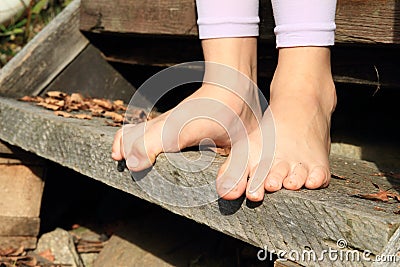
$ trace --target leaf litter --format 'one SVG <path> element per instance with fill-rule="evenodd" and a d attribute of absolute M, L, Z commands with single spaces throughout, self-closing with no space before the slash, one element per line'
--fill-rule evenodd
<path fill-rule="evenodd" d="M 374 187 L 378 189 L 378 192 L 374 193 L 365 194 L 361 194 L 355 195 L 358 197 L 371 200 L 378 201 L 388 202 L 390 199 L 396 201 L 396 202 L 400 202 L 400 194 L 396 193 L 398 192 L 393 192 L 389 191 L 393 188 L 390 188 L 385 190 L 375 183 L 372 183 Z"/>
<path fill-rule="evenodd" d="M 54 263 L 54 256 L 51 251 L 52 250 L 47 250 L 41 253 L 37 254 L 33 252 L 27 252 L 22 246 L 18 248 L 12 248 L 0 249 L 0 266 L 5 267 L 57 267 L 72 266 L 69 264 L 59 264 Z"/>
<path fill-rule="evenodd" d="M 129 109 L 129 115 L 127 112 L 128 108 L 122 100 L 118 100 L 112 101 L 108 99 L 84 97 L 79 93 L 73 93 L 70 95 L 60 91 L 50 91 L 46 93 L 45 97 L 37 96 L 24 96 L 18 100 L 22 101 L 35 103 L 39 106 L 54 111 L 55 115 L 67 118 L 72 118 L 90 120 L 94 117 L 100 117 L 108 119 L 105 124 L 109 126 L 118 127 L 122 126 L 124 123 L 135 124 L 150 120 L 158 115 L 157 112 L 153 111 L 148 114 L 144 111 L 140 109 Z"/>

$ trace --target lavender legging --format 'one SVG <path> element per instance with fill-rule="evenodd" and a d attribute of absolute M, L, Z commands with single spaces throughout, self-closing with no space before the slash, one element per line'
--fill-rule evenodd
<path fill-rule="evenodd" d="M 303 46 L 329 46 L 334 44 L 335 18 L 336 0 L 271 0 L 272 4 L 275 22 L 276 26 L 274 30 L 276 37 L 277 48 Z M 233 37 L 258 36 L 258 28 L 259 18 L 258 16 L 259 0 L 196 0 L 197 4 L 199 35 L 201 39 Z"/>

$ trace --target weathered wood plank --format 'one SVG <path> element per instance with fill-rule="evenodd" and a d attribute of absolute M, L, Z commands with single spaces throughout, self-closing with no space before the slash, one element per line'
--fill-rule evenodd
<path fill-rule="evenodd" d="M 379 261 L 374 262 L 372 266 L 375 267 L 381 266 L 384 267 L 394 267 L 399 266 L 400 262 L 400 228 L 398 228 L 395 233 L 394 233 L 386 246 L 379 255 L 380 257 Z"/>
<path fill-rule="evenodd" d="M 37 238 L 35 237 L 15 236 L 6 236 L 4 237 L 0 236 L 0 248 L 14 248 L 16 249 L 21 247 L 21 246 L 25 248 L 26 249 L 35 249 L 36 247 Z"/>
<path fill-rule="evenodd" d="M 100 32 L 129 33 L 159 35 L 176 35 L 192 37 L 197 36 L 195 0 L 186 0 L 182 1 L 176 0 L 160 1 L 144 0 L 146 1 L 124 0 L 109 1 L 105 0 L 82 0 L 82 7 L 80 28 L 85 31 Z M 339 0 L 336 14 L 337 30 L 336 43 L 400 43 L 400 12 L 397 0 L 363 1 L 356 0 L 344 1 Z M 260 35 L 261 39 L 271 41 L 273 40 L 273 30 L 274 24 L 272 15 L 271 4 L 269 0 L 261 0 L 260 9 L 260 16 L 261 20 Z"/>
<path fill-rule="evenodd" d="M 166 191 L 154 179 L 158 173 L 170 180 L 191 185 L 213 180 L 223 158 L 217 157 L 209 167 L 200 172 L 192 173 L 177 168 L 171 164 L 165 154 L 160 155 L 154 168 L 144 176 L 140 185 L 132 180 L 128 172 L 118 173 L 115 164 L 110 157 L 110 148 L 116 128 L 103 126 L 103 120 L 83 121 L 56 117 L 52 112 L 40 109 L 30 104 L 8 99 L 0 98 L 0 139 L 22 147 L 109 185 L 159 205 L 175 213 L 187 217 L 252 244 L 270 250 L 296 250 L 300 252 L 307 248 L 312 248 L 317 254 L 328 248 L 337 249 L 336 241 L 342 238 L 347 240 L 348 246 L 359 251 L 368 250 L 377 255 L 387 246 L 400 224 L 400 217 L 394 213 L 398 205 L 375 202 L 354 197 L 356 193 L 369 193 L 377 191 L 371 181 L 385 187 L 400 188 L 398 180 L 373 175 L 379 171 L 374 164 L 357 160 L 345 159 L 332 155 L 331 166 L 334 173 L 344 176 L 348 179 L 334 179 L 328 189 L 310 191 L 306 190 L 294 191 L 282 190 L 273 194 L 267 194 L 262 205 L 256 206 L 241 199 L 234 201 L 217 201 L 198 207 L 186 208 L 167 204 L 153 198 L 141 189 L 143 185 L 148 186 L 153 194 L 158 193 L 168 201 L 174 201 L 178 196 L 186 201 L 192 201 L 191 197 Z M 326 259 L 315 265 L 332 266 L 342 266 L 342 262 L 332 262 Z M 185 152 L 185 156 L 192 160 L 198 157 L 198 152 Z M 15 124 L 8 124 L 10 120 L 24 122 L 24 127 Z M 187 167 L 192 170 L 198 166 L 192 162 Z"/>
<path fill-rule="evenodd" d="M 4 216 L 0 216 L 0 236 L 26 236 L 35 237 L 39 234 L 40 220 L 38 217 L 18 217 Z"/>
<path fill-rule="evenodd" d="M 44 179 L 45 167 L 39 165 L 27 166 L 17 162 L 13 162 L 11 158 L 10 161 L 2 164 L 0 160 L 0 216 L 25 217 L 39 217 L 44 183 Z"/>
<path fill-rule="evenodd" d="M 58 16 L 51 22 L 36 36 L 9 62 L 0 71 L 0 96 L 21 97 L 25 95 L 34 95 L 39 93 L 52 80 L 88 45 L 88 40 L 79 32 L 79 14 L 80 0 L 75 0 Z"/>
<path fill-rule="evenodd" d="M 99 0 L 101 1 L 82 1 L 81 24 L 80 29 L 88 31 L 100 31 L 130 33 L 158 34 L 175 35 L 182 35 L 195 36 L 197 33 L 197 26 L 195 18 L 195 1 L 190 0 L 180 1 L 182 0 L 155 1 L 148 0 L 140 1 L 129 0 L 107 1 Z"/>

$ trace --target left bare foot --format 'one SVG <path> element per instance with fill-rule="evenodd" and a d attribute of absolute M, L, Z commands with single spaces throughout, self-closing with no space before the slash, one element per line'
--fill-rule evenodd
<path fill-rule="evenodd" d="M 303 187 L 315 189 L 329 185 L 330 175 L 329 162 L 328 158 L 330 149 L 330 126 L 331 116 L 336 104 L 336 94 L 330 67 L 330 49 L 323 47 L 300 47 L 280 49 L 278 64 L 271 86 L 271 95 L 270 106 L 273 116 L 273 122 L 266 112 L 263 119 L 262 128 L 274 123 L 276 148 L 273 163 L 264 183 L 265 190 L 271 192 L 277 191 L 283 188 L 291 190 L 297 190 Z M 246 197 L 254 201 L 262 201 L 264 194 L 264 188 L 260 187 L 255 191 L 250 190 L 248 185 Z"/>

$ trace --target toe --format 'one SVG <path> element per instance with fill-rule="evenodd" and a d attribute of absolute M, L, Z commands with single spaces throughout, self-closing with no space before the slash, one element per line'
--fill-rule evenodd
<path fill-rule="evenodd" d="M 264 184 L 265 186 L 265 190 L 270 192 L 274 192 L 279 190 L 282 188 L 283 180 L 288 176 L 290 169 L 289 165 L 285 160 L 273 165 L 266 179 Z"/>
<path fill-rule="evenodd" d="M 313 168 L 308 177 L 305 183 L 305 187 L 309 189 L 315 189 L 323 187 L 325 187 L 329 184 L 330 176 L 330 172 L 328 168 L 322 166 L 318 166 Z"/>
<path fill-rule="evenodd" d="M 247 185 L 246 193 L 246 197 L 250 200 L 255 202 L 262 201 L 264 197 L 265 188 L 264 187 L 265 181 L 268 173 L 271 167 L 271 165 L 272 159 L 265 159 L 260 161 L 255 169 L 251 169 L 250 173 L 250 177 L 249 181 Z"/>
<path fill-rule="evenodd" d="M 123 128 L 119 129 L 115 135 L 112 147 L 112 153 L 111 155 L 114 160 L 118 161 L 123 159 L 123 155 L 122 148 L 123 150 L 122 141 L 122 129 Z"/>
<path fill-rule="evenodd" d="M 152 136 L 156 133 L 150 131 L 143 136 L 136 139 L 133 143 L 130 150 L 126 156 L 126 161 L 128 169 L 136 172 L 144 170 L 151 167 L 155 162 L 157 155 L 161 153 L 162 149 L 162 146 L 158 140 L 157 136 Z M 150 142 L 145 140 L 153 140 Z"/>
<path fill-rule="evenodd" d="M 264 196 L 264 188 L 261 183 L 261 186 L 258 187 L 251 191 L 246 191 L 246 195 L 247 199 L 252 200 L 250 201 L 258 202 L 263 200 Z"/>
<path fill-rule="evenodd" d="M 241 154 L 235 153 L 236 149 L 232 148 L 231 153 L 226 160 L 219 170 L 216 182 L 216 187 L 218 195 L 222 198 L 226 200 L 233 200 L 238 198 L 242 196 L 246 189 L 247 179 L 249 174 L 247 166 L 247 156 L 246 158 Z"/>
<path fill-rule="evenodd" d="M 293 190 L 297 190 L 301 188 L 302 188 L 305 183 L 308 176 L 308 171 L 305 166 L 301 163 L 297 163 L 292 169 L 292 170 L 289 174 L 283 181 L 283 185 L 286 189 Z"/>

